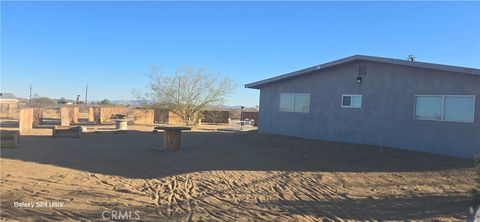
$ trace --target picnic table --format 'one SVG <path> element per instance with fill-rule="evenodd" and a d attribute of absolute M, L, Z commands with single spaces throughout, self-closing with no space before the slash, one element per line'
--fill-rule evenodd
<path fill-rule="evenodd" d="M 178 150 L 180 149 L 181 141 L 181 136 L 182 130 L 191 130 L 191 127 L 179 126 L 160 126 L 153 128 L 156 130 L 164 130 L 163 141 L 163 146 L 160 150 L 172 151 L 173 150 Z"/>

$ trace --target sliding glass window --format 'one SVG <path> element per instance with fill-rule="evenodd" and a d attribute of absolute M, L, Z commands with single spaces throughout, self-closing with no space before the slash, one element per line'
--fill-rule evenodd
<path fill-rule="evenodd" d="M 450 121 L 459 122 L 474 122 L 475 102 L 475 96 L 471 95 L 415 95 L 415 119 L 426 120 Z"/>

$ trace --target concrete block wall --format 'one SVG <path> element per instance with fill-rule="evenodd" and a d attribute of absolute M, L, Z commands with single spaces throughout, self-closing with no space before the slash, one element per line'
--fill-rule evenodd
<path fill-rule="evenodd" d="M 18 104 L 0 103 L 0 118 L 17 119 L 19 118 L 19 109 L 17 105 Z"/>
<path fill-rule="evenodd" d="M 229 116 L 230 112 L 229 111 L 215 110 L 204 110 L 200 112 L 200 117 L 202 121 L 202 122 L 211 123 L 228 123 Z"/>
<path fill-rule="evenodd" d="M 252 120 L 253 118 L 254 122 L 254 125 L 257 126 L 259 121 L 259 113 L 257 112 L 243 112 L 243 119 L 245 120 L 247 119 Z"/>
<path fill-rule="evenodd" d="M 34 121 L 33 112 L 33 108 L 21 108 L 19 112 L 19 130 L 20 134 L 33 129 L 33 119 Z"/>
<path fill-rule="evenodd" d="M 181 116 L 167 109 L 154 109 L 155 111 L 154 110 L 155 113 L 154 122 L 158 123 L 171 124 L 175 125 L 176 124 L 183 124 L 184 122 Z"/>
<path fill-rule="evenodd" d="M 128 112 L 127 108 L 123 107 L 101 107 L 100 106 L 98 116 L 99 114 L 99 123 L 102 124 L 106 123 L 111 119 L 113 115 L 121 114 L 126 115 L 128 114 Z"/>
<path fill-rule="evenodd" d="M 56 138 L 61 137 L 69 137 L 78 138 L 82 136 L 82 127 L 78 126 L 72 127 L 58 126 L 56 126 L 52 128 L 52 137 Z"/>
<path fill-rule="evenodd" d="M 60 112 L 61 126 L 70 126 L 71 120 L 71 116 L 70 118 L 71 112 L 71 111 L 70 107 L 64 106 L 63 105 L 60 109 Z"/>
<path fill-rule="evenodd" d="M 154 121 L 155 113 L 154 109 L 139 108 L 135 108 L 137 109 L 134 109 L 134 124 L 145 125 L 153 125 Z"/>
<path fill-rule="evenodd" d="M 44 108 L 43 111 L 43 118 L 49 118 L 53 119 L 58 118 L 60 117 L 59 112 L 60 111 L 56 108 Z"/>
<path fill-rule="evenodd" d="M 71 123 L 74 124 L 78 124 L 79 108 L 78 106 L 72 106 L 70 111 L 71 113 L 70 118 L 71 116 Z"/>
<path fill-rule="evenodd" d="M 95 122 L 94 107 L 88 107 L 88 121 L 89 123 L 94 122 Z"/>
<path fill-rule="evenodd" d="M 168 124 L 183 124 L 184 122 L 183 118 L 179 115 L 172 111 L 169 111 L 168 114 Z"/>
<path fill-rule="evenodd" d="M 32 108 L 33 110 L 33 125 L 36 126 L 40 125 L 42 123 L 43 119 L 43 108 L 37 107 Z"/>

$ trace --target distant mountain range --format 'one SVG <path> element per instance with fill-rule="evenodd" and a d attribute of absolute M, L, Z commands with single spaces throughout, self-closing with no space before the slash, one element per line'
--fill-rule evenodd
<path fill-rule="evenodd" d="M 144 102 L 141 100 L 112 100 L 111 103 L 117 105 L 123 105 L 140 106 L 144 105 Z M 229 110 L 236 109 L 241 109 L 241 105 L 222 105 L 224 106 L 218 105 L 213 105 L 208 107 L 215 109 L 225 109 Z M 258 107 L 245 107 L 245 110 L 258 110 Z"/>
<path fill-rule="evenodd" d="M 140 100 L 110 100 L 111 103 L 115 105 L 123 105 L 138 106 L 142 106 L 144 105 L 144 101 Z M 241 109 L 241 105 L 212 105 L 208 107 L 210 108 L 215 109 L 234 110 L 236 109 L 240 110 Z M 245 111 L 250 110 L 258 110 L 258 106 L 256 107 L 246 107 L 246 105 L 244 109 Z M 91 100 L 87 102 L 90 104 L 97 104 L 102 100 Z M 30 100 L 26 98 L 17 97 L 21 102 L 27 102 Z M 69 99 L 64 99 L 64 101 L 75 103 L 75 100 Z M 63 99 L 50 99 L 56 103 Z M 82 102 L 84 101 L 79 101 Z"/>
<path fill-rule="evenodd" d="M 139 106 L 143 105 L 143 101 L 141 100 L 113 100 L 109 101 L 113 104 L 118 105 L 124 105 Z"/>

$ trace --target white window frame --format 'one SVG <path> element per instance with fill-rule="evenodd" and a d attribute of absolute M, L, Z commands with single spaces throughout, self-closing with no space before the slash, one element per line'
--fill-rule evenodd
<path fill-rule="evenodd" d="M 279 93 L 279 104 L 278 109 L 280 112 L 284 112 L 301 113 L 310 113 L 310 104 L 311 94 L 309 93 Z M 307 112 L 298 112 L 294 111 L 295 103 L 295 96 L 298 95 L 308 96 L 309 107 L 309 111 Z M 283 95 L 291 95 L 293 99 L 290 111 L 286 111 L 280 110 L 280 104 L 281 96 Z"/>
<path fill-rule="evenodd" d="M 344 108 L 349 108 L 360 109 L 362 107 L 363 99 L 361 94 L 343 94 L 341 98 L 341 107 Z M 359 96 L 361 100 L 360 105 L 360 107 L 353 107 L 351 104 L 352 104 L 352 100 L 351 99 L 351 103 L 350 106 L 347 106 L 343 105 L 344 96 L 345 97 L 351 97 L 354 96 Z"/>
<path fill-rule="evenodd" d="M 476 106 L 475 104 L 476 100 L 475 95 L 429 95 L 415 94 L 413 104 L 414 104 L 413 117 L 416 120 L 436 121 L 447 122 L 472 123 L 476 122 L 475 121 L 475 112 Z M 449 120 L 445 120 L 444 114 L 445 110 L 445 98 L 448 97 L 468 97 L 473 98 L 473 111 L 472 109 L 473 114 L 472 117 L 473 117 L 471 121 L 463 121 Z M 416 105 L 417 97 L 442 97 L 442 101 L 441 106 L 442 104 L 441 113 L 441 119 L 435 119 L 417 118 L 416 115 Z"/>

